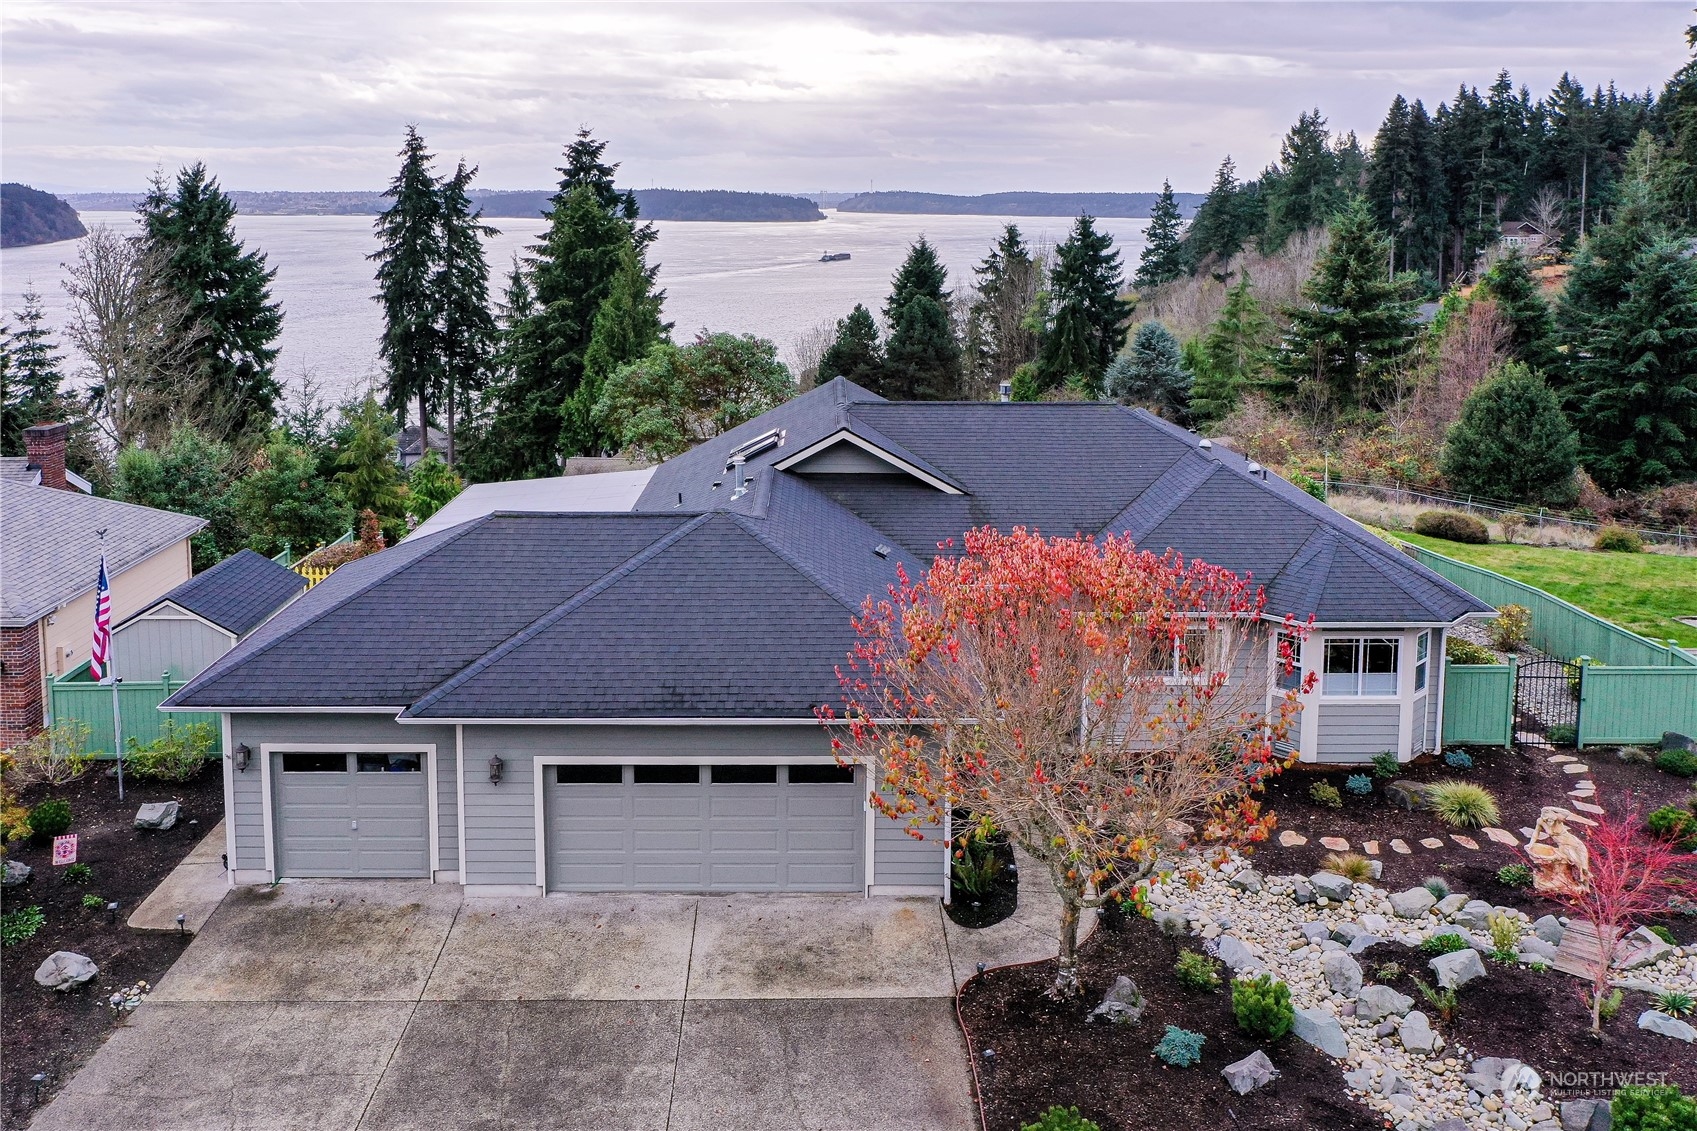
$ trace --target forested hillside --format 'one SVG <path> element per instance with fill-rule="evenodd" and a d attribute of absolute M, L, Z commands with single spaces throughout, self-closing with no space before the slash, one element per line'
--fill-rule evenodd
<path fill-rule="evenodd" d="M 20 247 L 78 238 L 86 234 L 86 230 L 72 207 L 62 199 L 45 192 L 17 183 L 0 184 L 0 247 Z"/>

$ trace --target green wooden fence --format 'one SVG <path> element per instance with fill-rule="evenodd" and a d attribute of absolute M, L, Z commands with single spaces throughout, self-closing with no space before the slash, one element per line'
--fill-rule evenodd
<path fill-rule="evenodd" d="M 1697 667 L 1611 667 L 1585 665 L 1581 666 L 1578 745 L 1655 743 L 1668 731 L 1697 736 Z"/>
<path fill-rule="evenodd" d="M 89 729 L 86 751 L 97 756 L 114 756 L 112 694 L 111 685 L 92 682 L 85 662 L 70 673 L 53 681 L 50 686 L 49 709 L 52 722 L 75 720 L 86 724 Z M 216 716 L 198 712 L 160 712 L 157 706 L 185 683 L 163 677 L 157 681 L 126 681 L 119 685 L 122 734 L 126 748 L 131 738 L 145 746 L 158 738 L 167 720 L 174 720 L 179 728 L 194 723 L 212 723 L 216 734 L 215 749 L 222 755 L 222 737 Z"/>
<path fill-rule="evenodd" d="M 1512 744 L 1514 727 L 1515 669 L 1513 664 L 1459 665 L 1446 662 L 1444 668 L 1443 742 L 1447 745 L 1474 745 L 1507 747 Z"/>

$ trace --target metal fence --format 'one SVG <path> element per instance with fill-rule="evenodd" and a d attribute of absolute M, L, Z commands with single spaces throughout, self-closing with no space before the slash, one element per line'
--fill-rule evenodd
<path fill-rule="evenodd" d="M 1370 495 L 1390 502 L 1433 506 L 1469 512 L 1490 520 L 1499 520 L 1503 515 L 1516 514 L 1525 519 L 1528 527 L 1552 527 L 1572 530 L 1589 538 L 1605 526 L 1629 526 L 1645 540 L 1689 549 L 1697 547 L 1697 531 L 1685 526 L 1667 527 L 1619 522 L 1609 523 L 1572 517 L 1546 508 L 1526 508 L 1504 501 L 1483 499 L 1473 496 L 1461 496 L 1400 486 L 1329 479 L 1326 485 L 1327 494 L 1338 492 Z"/>
<path fill-rule="evenodd" d="M 78 720 L 89 728 L 86 751 L 97 756 L 113 757 L 118 747 L 114 742 L 113 695 L 111 685 L 93 682 L 85 663 L 70 673 L 51 682 L 49 693 L 50 722 Z M 144 747 L 158 738 L 168 720 L 174 721 L 179 728 L 196 723 L 212 722 L 217 732 L 216 717 L 198 712 L 161 712 L 157 707 L 171 694 L 182 687 L 185 681 L 173 681 L 166 676 L 157 681 L 122 682 L 118 690 L 123 740 L 126 748 L 131 738 Z M 219 732 L 214 747 L 222 754 L 222 738 Z"/>
<path fill-rule="evenodd" d="M 1459 665 L 1446 662 L 1444 668 L 1443 740 L 1446 745 L 1511 746 L 1514 738 L 1515 693 L 1515 664 Z"/>

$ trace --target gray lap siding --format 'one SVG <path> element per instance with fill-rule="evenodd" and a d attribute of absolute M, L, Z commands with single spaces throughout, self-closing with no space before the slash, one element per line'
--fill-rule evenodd
<path fill-rule="evenodd" d="M 1320 761 L 1339 763 L 1362 763 L 1370 761 L 1375 754 L 1385 750 L 1396 751 L 1399 745 L 1401 704 L 1397 702 L 1353 703 L 1330 699 L 1319 704 L 1318 735 Z"/>

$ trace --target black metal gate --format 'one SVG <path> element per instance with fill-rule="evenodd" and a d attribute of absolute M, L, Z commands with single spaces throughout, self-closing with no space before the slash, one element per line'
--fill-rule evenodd
<path fill-rule="evenodd" d="M 1579 689 L 1580 665 L 1557 659 L 1544 659 L 1519 664 L 1516 671 L 1515 696 L 1515 740 L 1517 744 L 1546 747 L 1575 745 L 1579 716 Z"/>

